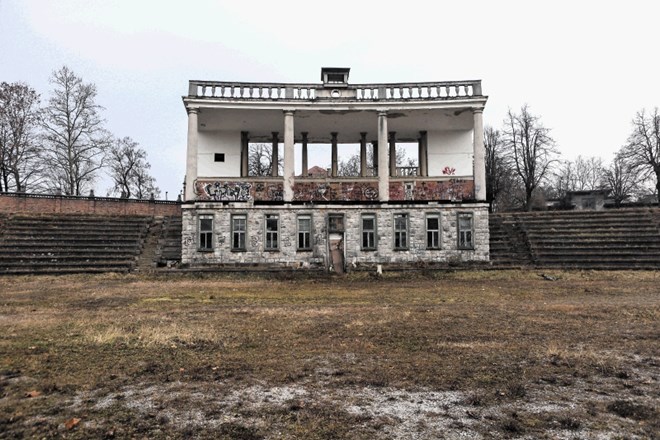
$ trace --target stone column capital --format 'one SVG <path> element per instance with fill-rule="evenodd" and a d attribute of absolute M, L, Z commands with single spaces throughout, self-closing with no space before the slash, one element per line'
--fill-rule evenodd
<path fill-rule="evenodd" d="M 295 111 L 293 110 L 283 110 L 283 113 L 288 116 L 293 116 L 295 113 Z"/>
<path fill-rule="evenodd" d="M 198 114 L 200 112 L 199 108 L 195 107 L 187 107 L 186 110 L 188 115 L 193 114 Z"/>
<path fill-rule="evenodd" d="M 484 109 L 482 108 L 473 108 L 472 110 L 473 114 L 482 114 Z"/>

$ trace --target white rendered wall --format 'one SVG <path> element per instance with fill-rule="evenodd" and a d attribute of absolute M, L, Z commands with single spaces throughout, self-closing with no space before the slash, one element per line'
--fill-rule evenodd
<path fill-rule="evenodd" d="M 452 175 L 464 177 L 473 176 L 473 157 L 472 130 L 456 130 L 452 131 L 428 131 L 428 172 L 429 176 L 447 176 Z M 454 174 L 442 173 L 445 168 L 454 169 Z"/>
<path fill-rule="evenodd" d="M 198 170 L 197 175 L 199 178 L 206 177 L 240 177 L 241 139 L 241 135 L 239 131 L 200 131 L 198 135 Z M 224 153 L 225 157 L 225 162 L 215 162 L 214 157 L 215 153 Z"/>

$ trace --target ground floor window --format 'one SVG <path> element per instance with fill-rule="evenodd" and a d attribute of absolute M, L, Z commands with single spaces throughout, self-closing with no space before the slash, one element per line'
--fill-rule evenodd
<path fill-rule="evenodd" d="M 403 213 L 401 214 L 394 214 L 394 250 L 408 250 L 408 214 Z"/>
<path fill-rule="evenodd" d="M 279 215 L 275 214 L 266 214 L 265 217 L 265 247 L 264 245 L 265 250 L 279 250 Z"/>
<path fill-rule="evenodd" d="M 199 238 L 198 247 L 200 251 L 213 251 L 213 215 L 199 215 Z"/>
<path fill-rule="evenodd" d="M 361 246 L 362 250 L 376 250 L 376 214 L 363 214 L 361 218 Z"/>
<path fill-rule="evenodd" d="M 427 249 L 440 249 L 440 215 L 436 213 L 431 214 L 427 214 L 426 219 L 426 245 Z"/>
<path fill-rule="evenodd" d="M 474 249 L 474 244 L 473 213 L 458 213 L 458 249 L 467 249 L 469 250 Z"/>
<path fill-rule="evenodd" d="M 297 236 L 298 234 L 297 246 L 298 250 L 311 250 L 311 240 L 312 224 L 312 220 L 310 215 L 299 215 L 297 219 Z"/>
<path fill-rule="evenodd" d="M 231 218 L 232 240 L 231 246 L 233 251 L 245 251 L 246 249 L 247 215 L 233 215 Z"/>

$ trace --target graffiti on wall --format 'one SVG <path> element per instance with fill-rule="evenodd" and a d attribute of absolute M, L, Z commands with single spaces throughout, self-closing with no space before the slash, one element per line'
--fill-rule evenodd
<path fill-rule="evenodd" d="M 255 200 L 262 201 L 283 201 L 283 184 L 275 182 L 256 182 L 254 186 L 254 192 L 253 196 Z"/>
<path fill-rule="evenodd" d="M 390 200 L 395 201 L 411 200 L 424 201 L 451 201 L 474 200 L 474 181 L 462 179 L 448 179 L 450 180 L 436 181 L 394 182 L 391 181 L 389 186 L 390 194 Z"/>
<path fill-rule="evenodd" d="M 309 201 L 313 202 L 332 201 L 369 201 L 378 199 L 378 182 L 296 182 L 294 185 L 294 200 L 299 201 Z"/>
<path fill-rule="evenodd" d="M 196 181 L 195 183 L 198 196 L 198 199 L 202 200 L 223 201 L 247 201 L 252 198 L 251 191 L 252 184 L 247 182 L 231 182 L 227 181 L 223 182 L 217 181 Z"/>
<path fill-rule="evenodd" d="M 390 181 L 389 190 L 389 198 L 393 201 L 451 201 L 474 200 L 474 180 L 450 178 L 446 180 L 432 180 Z M 293 187 L 294 201 L 307 202 L 347 201 L 360 202 L 377 201 L 379 197 L 378 181 L 296 181 Z M 283 183 L 279 181 L 255 181 L 247 182 L 202 180 L 195 183 L 199 200 L 222 201 L 283 201 Z"/>

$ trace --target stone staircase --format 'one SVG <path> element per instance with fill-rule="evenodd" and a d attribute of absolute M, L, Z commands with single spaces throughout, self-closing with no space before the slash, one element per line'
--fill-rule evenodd
<path fill-rule="evenodd" d="M 164 217 L 158 240 L 158 250 L 155 260 L 157 267 L 173 266 L 177 265 L 181 262 L 182 246 L 182 218 L 179 214 L 178 216 L 172 216 Z"/>
<path fill-rule="evenodd" d="M 660 269 L 660 208 L 637 208 L 600 211 L 564 211 L 492 214 L 490 218 L 491 236 L 491 263 L 497 267 L 532 266 L 555 268 L 599 269 Z"/>
<path fill-rule="evenodd" d="M 105 216 L 50 214 L 46 215 L 14 214 L 0 219 L 0 274 L 50 274 L 108 272 L 127 272 L 135 269 L 137 258 L 142 249 L 152 218 L 147 216 Z"/>

